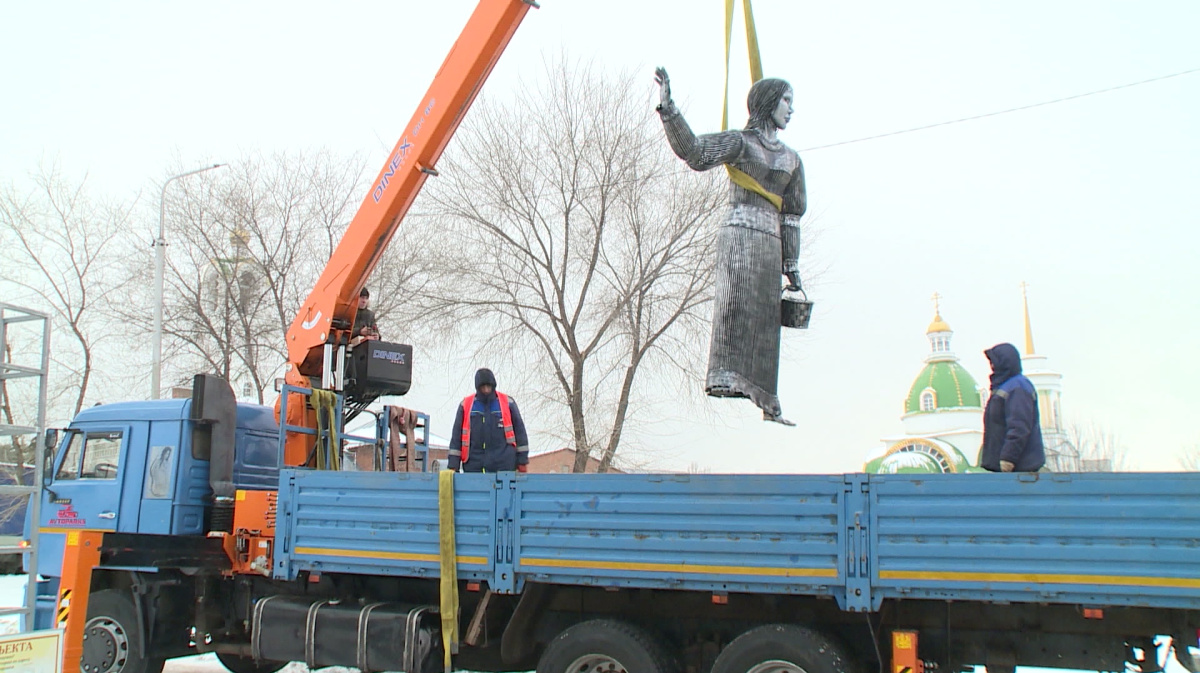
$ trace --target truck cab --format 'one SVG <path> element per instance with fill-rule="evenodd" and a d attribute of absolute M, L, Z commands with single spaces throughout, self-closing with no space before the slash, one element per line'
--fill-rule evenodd
<path fill-rule="evenodd" d="M 194 419 L 192 399 L 119 402 L 82 410 L 62 434 L 55 455 L 47 463 L 40 524 L 45 553 L 40 556 L 39 571 L 45 577 L 59 576 L 65 535 L 73 530 L 176 536 L 202 536 L 207 532 L 214 497 L 210 479 L 211 444 L 204 433 L 196 431 L 204 422 Z M 279 460 L 279 434 L 271 407 L 237 403 L 234 436 L 233 480 L 236 488 L 246 490 L 272 490 L 278 488 Z"/>

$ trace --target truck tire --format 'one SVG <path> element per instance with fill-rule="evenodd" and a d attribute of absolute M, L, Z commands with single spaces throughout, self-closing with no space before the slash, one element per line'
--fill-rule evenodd
<path fill-rule="evenodd" d="M 561 633 L 548 645 L 537 664 L 536 673 L 679 673 L 678 664 L 656 638 L 644 630 L 627 623 L 614 620 L 591 620 L 574 625 Z"/>
<path fill-rule="evenodd" d="M 218 652 L 217 657 L 221 664 L 232 673 L 274 673 L 284 667 L 288 662 L 282 662 L 263 660 L 256 660 L 251 657 L 242 656 L 226 653 Z"/>
<path fill-rule="evenodd" d="M 165 660 L 161 658 L 141 656 L 144 635 L 138 630 L 136 612 L 131 597 L 123 591 L 103 590 L 90 595 L 88 599 L 87 621 L 84 628 L 83 652 L 80 664 L 81 673 L 161 673 Z"/>
<path fill-rule="evenodd" d="M 843 649 L 828 638 L 812 630 L 795 625 L 773 624 L 757 627 L 737 637 L 724 648 L 713 665 L 712 673 L 853 673 L 856 669 Z"/>

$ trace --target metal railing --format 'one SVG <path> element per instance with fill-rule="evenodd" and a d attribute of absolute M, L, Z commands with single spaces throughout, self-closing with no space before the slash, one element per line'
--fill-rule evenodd
<path fill-rule="evenodd" d="M 18 455 L 12 484 L 0 485 L 0 496 L 28 499 L 25 514 L 26 529 L 24 535 L 0 540 L 0 555 L 20 554 L 24 556 L 24 569 L 29 573 L 23 607 L 0 607 L 0 616 L 17 614 L 22 617 L 20 630 L 33 631 L 36 602 L 42 477 L 45 471 L 43 441 L 45 434 L 49 360 L 50 320 L 48 314 L 0 302 L 0 392 L 8 410 L 12 413 L 11 381 L 35 379 L 37 403 L 33 413 L 22 414 L 22 420 L 33 420 L 35 425 L 20 425 L 12 422 L 0 424 L 0 437 L 8 437 L 14 451 L 20 454 L 19 437 L 33 435 L 27 446 L 33 449 L 33 471 L 31 476 L 24 467 L 24 456 Z M 34 323 L 28 337 L 29 343 L 18 349 L 9 348 L 13 327 L 22 323 Z M 14 353 L 27 353 L 30 360 L 37 360 L 37 366 L 13 363 Z"/>
<path fill-rule="evenodd" d="M 344 397 L 339 392 L 336 396 L 335 420 L 338 424 L 336 435 L 336 445 L 340 452 L 344 442 L 349 441 L 374 446 L 376 455 L 375 464 L 381 470 L 387 463 L 387 452 L 389 448 L 388 406 L 379 414 L 368 410 L 375 418 L 375 436 L 358 435 L 345 432 L 340 420 L 344 418 Z M 285 384 L 280 389 L 280 405 L 279 414 L 280 422 L 277 455 L 277 463 L 280 468 L 287 467 L 284 463 L 285 448 L 288 433 L 298 433 L 312 436 L 318 451 L 325 443 L 317 430 L 309 427 L 293 425 L 286 422 L 290 393 L 296 393 L 307 397 L 312 394 L 312 389 Z M 421 465 L 421 471 L 431 471 L 431 463 L 428 452 L 429 416 L 418 412 L 418 429 L 423 429 L 422 441 L 415 441 L 414 446 L 407 449 L 417 452 L 413 459 Z"/>

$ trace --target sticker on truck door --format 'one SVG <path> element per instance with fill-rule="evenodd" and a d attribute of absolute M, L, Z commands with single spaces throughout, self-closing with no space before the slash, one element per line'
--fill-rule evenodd
<path fill-rule="evenodd" d="M 174 446 L 152 446 L 149 455 L 147 474 L 144 492 L 144 498 L 151 498 L 158 499 L 171 497 L 171 484 L 173 472 L 174 452 Z"/>

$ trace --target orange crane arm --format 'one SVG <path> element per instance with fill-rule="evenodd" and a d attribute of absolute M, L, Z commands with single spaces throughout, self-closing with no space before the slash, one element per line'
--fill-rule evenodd
<path fill-rule="evenodd" d="M 358 295 L 428 176 L 436 175 L 435 164 L 531 5 L 533 0 L 480 0 L 380 173 L 374 181 L 360 207 L 286 334 L 288 357 L 287 383 L 309 387 L 308 377 L 320 374 L 324 345 L 333 339 L 337 328 L 333 320 L 345 321 L 347 331 L 354 318 Z"/>

